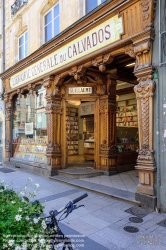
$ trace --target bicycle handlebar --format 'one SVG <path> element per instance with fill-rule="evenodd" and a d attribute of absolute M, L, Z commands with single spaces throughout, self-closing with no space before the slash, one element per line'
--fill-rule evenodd
<path fill-rule="evenodd" d="M 73 200 L 73 201 L 68 203 L 68 204 L 57 211 L 59 215 L 59 213 L 60 213 L 67 208 L 71 206 L 71 203 L 73 203 L 74 204 L 87 197 L 89 195 L 86 193 L 81 196 Z"/>
<path fill-rule="evenodd" d="M 81 196 L 73 200 L 72 203 L 74 204 L 87 197 L 89 195 L 86 193 Z"/>

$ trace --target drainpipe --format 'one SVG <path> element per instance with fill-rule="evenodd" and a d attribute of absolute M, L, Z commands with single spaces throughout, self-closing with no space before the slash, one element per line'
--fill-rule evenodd
<path fill-rule="evenodd" d="M 160 141 L 162 132 L 159 132 L 163 130 L 160 130 L 160 126 L 160 105 L 159 101 L 160 101 L 162 97 L 158 95 L 160 95 L 159 86 L 159 79 L 155 79 L 155 80 L 157 87 L 156 100 L 157 106 L 156 110 L 157 118 L 156 131 L 157 129 L 157 141 L 156 156 L 157 172 L 157 205 L 156 212 L 160 212 L 161 208 L 160 194 L 161 190 L 161 158 L 161 154 L 160 149 L 161 151 L 160 145 Z"/>
<path fill-rule="evenodd" d="M 2 25 L 2 63 L 1 68 L 2 72 L 4 72 L 6 67 L 5 66 L 5 0 L 3 0 L 1 1 L 2 13 L 2 17 L 1 21 Z M 2 162 L 4 162 L 6 156 L 5 154 L 6 142 L 5 144 L 6 138 L 6 118 L 5 120 L 6 106 L 4 101 L 3 121 L 3 125 L 2 129 L 3 133 L 2 143 L 3 147 L 2 152 Z M 1 100 L 5 99 L 3 97 L 5 90 L 3 86 L 3 82 L 2 85 L 2 91 Z"/>
<path fill-rule="evenodd" d="M 5 69 L 5 2 L 6 1 L 2 0 L 2 5 L 1 3 L 2 9 L 2 53 L 3 51 L 2 56 L 2 70 L 4 73 Z"/>
<path fill-rule="evenodd" d="M 161 106 L 160 105 L 160 99 L 161 101 L 163 97 L 161 93 L 164 93 L 159 90 L 159 83 L 161 83 L 162 83 L 162 87 L 163 89 L 163 80 L 161 76 L 159 80 L 159 78 L 156 79 L 155 80 L 157 87 L 156 100 L 157 108 L 156 106 L 157 122 L 156 126 L 157 134 L 157 143 L 156 154 L 157 174 L 157 188 L 156 186 L 157 192 L 157 203 L 156 212 L 160 212 L 161 210 L 161 199 L 160 195 L 161 189 L 161 150 L 162 150 L 160 146 L 161 146 L 161 143 L 162 129 L 160 129 L 160 123 L 161 115 L 160 117 L 161 112 L 161 108 L 163 113 L 163 110 Z M 161 1 L 159 0 L 158 18 L 159 26 L 158 24 L 159 30 L 159 66 L 157 72 L 158 76 L 158 77 L 160 76 L 162 71 L 161 56 L 161 16 Z M 159 73 L 160 71 L 160 74 L 158 74 Z M 160 81 L 161 79 L 161 82 Z"/>
<path fill-rule="evenodd" d="M 160 19 L 161 19 L 160 15 L 161 5 L 160 0 L 159 1 L 159 67 L 161 64 L 161 28 Z"/>

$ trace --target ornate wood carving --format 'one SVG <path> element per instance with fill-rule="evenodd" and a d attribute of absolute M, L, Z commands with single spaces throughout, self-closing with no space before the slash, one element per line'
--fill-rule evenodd
<path fill-rule="evenodd" d="M 142 28 L 153 27 L 154 23 L 155 10 L 156 2 L 157 1 L 151 0 L 143 0 L 141 1 L 142 15 L 143 23 L 144 27 Z"/>
<path fill-rule="evenodd" d="M 68 73 L 69 73 L 69 75 L 73 76 L 78 86 L 79 85 L 85 85 L 86 81 L 87 82 L 85 77 L 86 67 L 85 69 L 84 65 L 79 65 L 81 66 L 76 66 L 71 69 Z"/>
<path fill-rule="evenodd" d="M 136 55 L 136 60 L 135 71 L 142 69 L 146 67 L 149 67 L 151 64 L 151 43 L 150 39 L 147 40 L 143 42 L 145 43 L 138 43 L 134 48 L 134 52 Z"/>
<path fill-rule="evenodd" d="M 107 76 L 107 93 L 110 93 L 106 96 L 104 96 L 100 98 L 99 110 L 100 120 L 100 138 L 101 138 L 100 142 L 100 146 L 101 166 L 102 168 L 108 171 L 114 166 L 115 168 L 117 155 L 116 154 L 116 80 L 110 74 L 108 75 Z"/>
<path fill-rule="evenodd" d="M 4 94 L 4 100 L 6 103 L 6 132 L 7 130 L 6 139 L 6 160 L 9 160 L 10 159 L 11 145 L 10 138 L 11 140 L 11 115 L 12 105 L 12 101 L 13 95 Z"/>
<path fill-rule="evenodd" d="M 139 119 L 141 119 L 141 129 L 142 133 L 140 135 L 140 146 L 141 146 L 140 150 L 138 150 L 139 154 L 137 162 L 139 163 L 137 164 L 144 164 L 153 166 L 154 164 L 154 155 L 153 157 L 154 151 L 152 150 L 153 146 L 152 143 L 153 139 L 150 127 L 151 127 L 153 122 L 152 117 L 153 117 L 151 113 L 152 103 L 153 105 L 152 101 L 155 89 L 155 83 L 152 79 L 152 75 L 150 75 L 146 77 L 138 78 L 139 84 L 134 87 L 134 91 L 135 91 L 138 103 L 139 111 Z"/>
<path fill-rule="evenodd" d="M 138 153 L 137 164 L 136 168 L 139 169 L 139 183 L 137 187 L 137 191 L 145 194 L 154 195 L 154 177 L 155 165 L 153 145 L 153 122 L 154 124 L 153 115 L 154 111 L 153 102 L 154 97 L 153 97 L 155 89 L 155 83 L 152 76 L 153 72 L 152 65 L 152 48 L 153 32 L 150 32 L 149 35 L 150 38 L 143 39 L 140 42 L 140 36 L 138 40 L 134 42 L 134 52 L 136 55 L 136 62 L 134 74 L 136 75 L 138 83 L 134 88 L 136 94 L 138 111 L 139 129 L 139 147 Z"/>
<path fill-rule="evenodd" d="M 135 58 L 136 56 L 134 52 L 134 48 L 133 44 L 131 44 L 125 47 L 125 54 L 128 54 L 130 57 Z"/>
<path fill-rule="evenodd" d="M 103 72 L 106 70 L 106 66 L 105 65 L 112 62 L 114 59 L 114 57 L 110 54 L 112 53 L 107 53 L 109 54 L 106 54 L 102 56 L 97 57 L 96 59 L 92 60 L 92 65 L 99 68 L 100 71 Z"/>
<path fill-rule="evenodd" d="M 54 77 L 52 76 L 46 78 L 45 77 L 43 85 L 46 89 L 46 98 L 47 102 L 46 109 L 48 133 L 48 142 L 46 150 L 47 162 L 47 164 L 51 166 L 52 170 L 61 168 L 61 147 L 60 143 L 61 137 L 60 138 L 61 132 L 61 117 L 62 111 L 61 104 L 60 91 L 59 86 L 55 85 Z"/>

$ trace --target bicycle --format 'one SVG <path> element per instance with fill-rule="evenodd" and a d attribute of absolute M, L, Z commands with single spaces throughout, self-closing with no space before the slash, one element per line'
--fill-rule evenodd
<path fill-rule="evenodd" d="M 62 249 L 63 250 L 65 250 L 67 247 L 69 250 L 73 250 L 71 239 L 65 236 L 61 230 L 58 224 L 58 222 L 63 220 L 74 210 L 79 208 L 80 207 L 85 206 L 83 205 L 78 205 L 80 206 L 74 205 L 74 204 L 87 197 L 89 195 L 86 193 L 81 196 L 66 204 L 65 206 L 58 210 L 52 210 L 48 213 L 51 215 L 45 217 L 46 221 L 47 229 L 52 233 L 48 234 L 48 236 L 51 240 L 51 246 L 52 246 L 51 250 L 56 249 L 55 246 L 56 246 L 60 243 L 64 243 Z M 56 219 L 56 216 L 61 213 L 63 212 L 64 210 L 64 213 L 60 216 L 59 220 Z M 65 214 L 65 217 L 62 219 L 60 219 L 64 214 Z"/>

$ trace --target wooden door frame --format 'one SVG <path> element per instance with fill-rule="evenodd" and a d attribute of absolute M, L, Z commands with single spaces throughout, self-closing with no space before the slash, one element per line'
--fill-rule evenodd
<path fill-rule="evenodd" d="M 96 132 L 99 131 L 99 123 L 97 122 L 99 118 L 99 97 L 97 96 L 84 96 L 76 95 L 71 97 L 69 96 L 63 97 L 62 100 L 62 120 L 61 135 L 61 139 L 62 151 L 61 149 L 62 155 L 62 169 L 66 168 L 67 167 L 66 158 L 67 157 L 66 150 L 66 102 L 70 100 L 76 100 L 94 102 L 95 106 L 94 111 L 94 134 L 95 140 L 94 159 L 94 168 L 98 168 L 99 164 L 99 133 Z"/>

